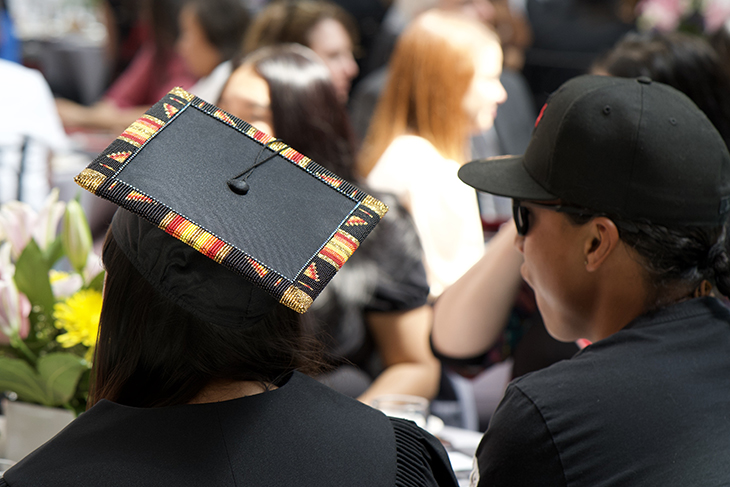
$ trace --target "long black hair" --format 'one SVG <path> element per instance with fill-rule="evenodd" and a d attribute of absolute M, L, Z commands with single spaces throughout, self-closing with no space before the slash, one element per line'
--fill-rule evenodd
<path fill-rule="evenodd" d="M 168 300 L 142 277 L 122 251 L 109 230 L 103 249 L 103 260 L 107 272 L 99 334 L 96 347 L 89 407 L 102 399 L 137 407 L 156 407 L 183 404 L 193 399 L 207 384 L 216 379 L 259 382 L 265 385 L 275 384 L 296 369 L 310 374 L 318 372 L 319 356 L 317 343 L 303 335 L 297 313 L 279 304 L 258 323 L 236 328 L 219 326 L 205 322 Z"/>

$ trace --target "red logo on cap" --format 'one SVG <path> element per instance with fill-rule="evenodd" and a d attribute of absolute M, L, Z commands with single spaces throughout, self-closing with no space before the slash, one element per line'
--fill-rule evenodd
<path fill-rule="evenodd" d="M 547 106 L 547 103 L 545 103 L 541 109 L 539 114 L 537 117 L 535 124 L 535 127 L 536 129 L 541 120 L 543 116 L 545 110 Z"/>

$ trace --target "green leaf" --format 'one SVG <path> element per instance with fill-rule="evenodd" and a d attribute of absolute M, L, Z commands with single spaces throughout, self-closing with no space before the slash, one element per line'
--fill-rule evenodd
<path fill-rule="evenodd" d="M 104 282 L 105 272 L 103 270 L 93 278 L 91 282 L 88 284 L 87 289 L 90 289 L 102 292 Z"/>
<path fill-rule="evenodd" d="M 31 240 L 25 248 L 16 263 L 16 270 L 14 280 L 19 290 L 26 295 L 32 304 L 40 306 L 45 317 L 51 323 L 53 319 L 53 306 L 55 302 L 49 278 L 49 268 L 42 252 L 34 240 Z"/>
<path fill-rule="evenodd" d="M 64 253 L 63 245 L 60 236 L 57 236 L 55 240 L 49 246 L 44 253 L 44 258 L 49 269 L 51 269 L 55 263 L 63 257 Z"/>
<path fill-rule="evenodd" d="M 61 406 L 69 402 L 76 392 L 77 386 L 81 377 L 88 369 L 81 358 L 69 353 L 60 352 L 46 355 L 38 359 L 38 371 L 34 370 L 25 360 L 0 357 L 0 391 L 14 391 L 21 400 L 53 407 Z"/>
<path fill-rule="evenodd" d="M 11 391 L 16 393 L 20 400 L 33 403 L 37 403 L 50 406 L 50 399 L 46 394 L 39 374 L 24 360 L 5 357 L 0 357 L 0 391 Z"/>
<path fill-rule="evenodd" d="M 88 368 L 84 363 L 81 357 L 68 353 L 61 352 L 48 354 L 38 359 L 37 367 L 44 386 L 47 397 L 50 397 L 53 406 L 59 406 L 67 403 L 73 396 L 79 381 L 82 375 Z"/>

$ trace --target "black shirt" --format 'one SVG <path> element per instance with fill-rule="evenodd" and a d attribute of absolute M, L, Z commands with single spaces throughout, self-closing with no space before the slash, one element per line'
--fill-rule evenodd
<path fill-rule="evenodd" d="M 730 485 L 730 311 L 714 298 L 700 298 L 677 304 L 637 318 L 621 331 L 584 349 L 573 358 L 515 380 L 510 385 L 477 451 L 480 486 L 711 486 Z"/>

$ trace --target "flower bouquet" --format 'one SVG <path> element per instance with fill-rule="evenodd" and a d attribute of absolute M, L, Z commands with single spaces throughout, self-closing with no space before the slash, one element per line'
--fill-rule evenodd
<path fill-rule="evenodd" d="M 58 201 L 58 190 L 54 190 L 38 213 L 25 203 L 14 201 L 0 206 L 0 392 L 12 392 L 22 401 L 53 407 L 63 407 L 78 414 L 85 410 L 89 384 L 89 375 L 97 333 L 102 299 L 101 291 L 104 277 L 99 257 L 93 254 L 91 233 L 81 205 L 75 199 L 67 203 Z"/>

